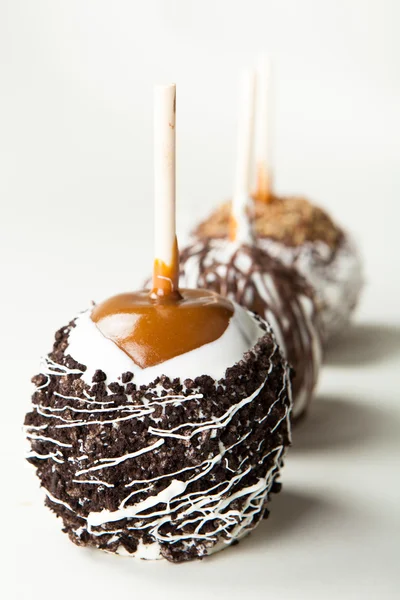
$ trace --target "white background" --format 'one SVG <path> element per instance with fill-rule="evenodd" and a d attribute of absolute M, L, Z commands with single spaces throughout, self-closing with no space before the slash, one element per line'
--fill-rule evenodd
<path fill-rule="evenodd" d="M 400 3 L 395 0 L 163 0 L 47 0 L 0 0 L 0 214 L 2 430 L 1 476 L 2 530 L 3 597 L 23 599 L 106 598 L 271 598 L 276 599 L 399 598 L 400 524 L 399 444 L 400 410 L 399 208 L 400 202 Z M 76 548 L 60 532 L 60 525 L 44 507 L 30 468 L 23 467 L 20 428 L 30 395 L 29 377 L 36 372 L 39 354 L 50 349 L 53 331 L 92 301 L 138 286 L 151 267 L 152 227 L 152 87 L 155 82 L 175 81 L 178 86 L 178 222 L 181 235 L 201 216 L 231 193 L 234 156 L 237 85 L 240 70 L 256 62 L 258 53 L 267 51 L 275 59 L 274 172 L 277 192 L 305 194 L 328 209 L 357 236 L 365 257 L 367 284 L 355 325 L 328 355 L 313 413 L 297 430 L 283 475 L 284 491 L 273 502 L 271 518 L 238 547 L 205 561 L 182 566 L 138 563 Z"/>

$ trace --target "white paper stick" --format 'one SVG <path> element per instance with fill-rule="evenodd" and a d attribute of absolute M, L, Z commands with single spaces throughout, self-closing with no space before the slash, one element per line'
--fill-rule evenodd
<path fill-rule="evenodd" d="M 175 211 L 175 144 L 176 134 L 175 130 L 176 114 L 176 84 L 156 86 L 154 92 L 154 198 L 155 222 L 154 233 L 155 237 L 154 252 L 154 259 L 162 262 L 169 266 L 173 263 L 176 234 Z"/>
<path fill-rule="evenodd" d="M 251 236 L 249 221 L 246 215 L 246 208 L 248 204 L 250 196 L 251 175 L 252 167 L 254 124 L 255 102 L 255 84 L 256 80 L 254 71 L 244 73 L 241 84 L 241 91 L 239 105 L 239 111 L 237 141 L 236 165 L 234 191 L 232 205 L 232 222 L 231 239 L 238 241 L 248 241 Z"/>
<path fill-rule="evenodd" d="M 255 157 L 256 175 L 256 197 L 260 200 L 267 201 L 271 193 L 271 181 L 272 173 L 271 156 L 272 152 L 271 117 L 271 62 L 268 57 L 262 56 L 259 61 L 257 72 L 257 92 L 256 115 Z"/>

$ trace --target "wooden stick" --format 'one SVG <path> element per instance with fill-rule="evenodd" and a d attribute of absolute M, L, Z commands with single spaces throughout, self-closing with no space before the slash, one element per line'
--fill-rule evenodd
<path fill-rule="evenodd" d="M 241 92 L 239 106 L 236 164 L 235 178 L 230 225 L 230 239 L 233 241 L 239 241 L 243 242 L 248 241 L 251 237 L 251 231 L 248 217 L 246 212 L 250 195 L 250 190 L 253 146 L 255 102 L 255 71 L 249 71 L 244 74 L 241 85 Z"/>
<path fill-rule="evenodd" d="M 179 274 L 179 257 L 176 236 L 175 207 L 175 158 L 176 132 L 175 128 L 176 120 L 176 88 L 175 84 L 156 86 L 154 92 L 154 175 L 155 223 L 154 232 L 155 236 L 152 298 L 163 298 L 175 296 L 179 296 L 178 288 Z"/>
<path fill-rule="evenodd" d="M 266 203 L 270 202 L 272 198 L 271 165 L 271 68 L 271 62 L 267 57 L 263 56 L 260 60 L 257 72 L 257 118 L 255 149 L 256 179 L 256 190 L 254 195 L 255 199 Z"/>

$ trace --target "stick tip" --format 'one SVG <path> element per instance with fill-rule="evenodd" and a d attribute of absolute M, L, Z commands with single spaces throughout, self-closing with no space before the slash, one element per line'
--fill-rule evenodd
<path fill-rule="evenodd" d="M 171 100 L 172 102 L 172 109 L 174 114 L 176 114 L 176 83 L 169 83 L 167 84 L 156 84 L 154 87 L 154 97 L 156 105 L 164 104 L 166 101 L 170 107 Z"/>
<path fill-rule="evenodd" d="M 155 90 L 167 90 L 176 89 L 176 84 L 174 83 L 159 83 L 154 85 Z"/>

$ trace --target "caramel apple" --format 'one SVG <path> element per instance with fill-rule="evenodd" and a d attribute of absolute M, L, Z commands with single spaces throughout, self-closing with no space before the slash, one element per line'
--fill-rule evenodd
<path fill-rule="evenodd" d="M 46 496 L 45 504 L 63 520 L 63 530 L 76 545 L 96 547 L 111 553 L 145 559 L 166 559 L 176 563 L 206 556 L 241 540 L 267 515 L 270 493 L 279 491 L 278 478 L 287 446 L 290 442 L 291 370 L 283 357 L 269 323 L 211 290 L 178 288 L 179 261 L 175 234 L 175 86 L 156 87 L 155 168 L 156 239 L 152 289 L 117 295 L 81 313 L 56 333 L 53 349 L 42 361 L 40 373 L 33 378 L 35 389 L 30 410 L 25 419 L 26 434 L 32 448 L 27 459 L 33 464 Z"/>
<path fill-rule="evenodd" d="M 268 197 L 268 201 L 256 198 L 249 201 L 247 210 L 253 226 L 257 244 L 265 251 L 302 275 L 314 291 L 321 313 L 323 339 L 325 344 L 345 328 L 358 301 L 363 284 L 362 267 L 361 259 L 356 246 L 350 235 L 343 229 L 323 210 L 303 197 L 280 197 L 273 195 Z M 199 240 L 204 243 L 213 239 L 227 239 L 229 235 L 230 202 L 220 206 L 204 221 L 197 226 L 193 233 L 193 241 Z"/>

